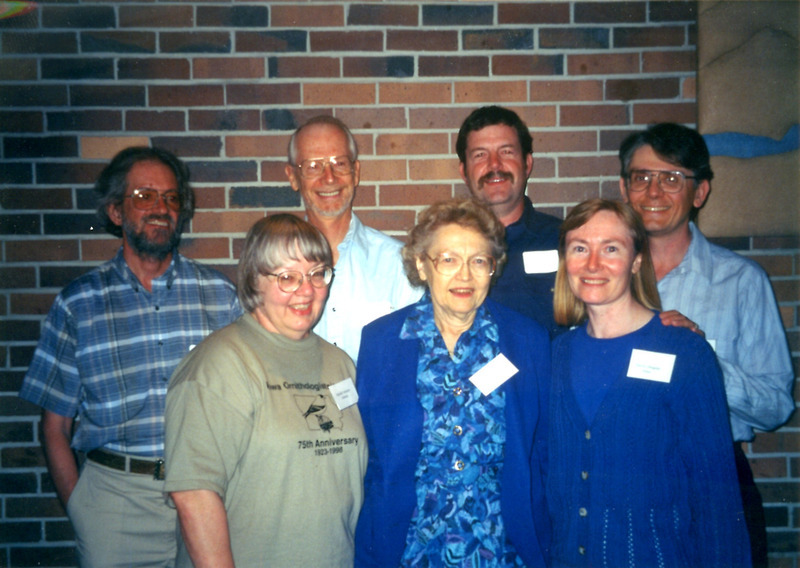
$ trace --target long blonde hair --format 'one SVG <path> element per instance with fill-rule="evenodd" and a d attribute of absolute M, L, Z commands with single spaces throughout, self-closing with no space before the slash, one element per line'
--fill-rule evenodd
<path fill-rule="evenodd" d="M 635 255 L 642 255 L 640 268 L 631 278 L 631 290 L 633 298 L 646 308 L 660 310 L 661 306 L 656 283 L 656 279 L 645 228 L 640 218 L 630 206 L 622 202 L 599 198 L 584 201 L 578 204 L 567 216 L 560 228 L 558 251 L 560 256 L 554 291 L 554 320 L 560 325 L 575 325 L 583 321 L 587 316 L 585 303 L 574 295 L 569 285 L 565 265 L 566 238 L 568 233 L 584 225 L 596 214 L 601 211 L 611 211 L 620 219 L 629 230 L 633 241 Z"/>

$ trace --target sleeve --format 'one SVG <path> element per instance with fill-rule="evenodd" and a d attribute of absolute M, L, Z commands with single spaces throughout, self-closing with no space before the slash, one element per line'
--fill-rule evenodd
<path fill-rule="evenodd" d="M 729 408 L 732 416 L 749 426 L 763 430 L 771 430 L 778 427 L 788 419 L 795 407 L 792 396 L 793 372 L 786 339 L 773 293 L 768 278 L 761 272 L 754 269 L 747 271 L 738 286 L 738 336 L 733 343 L 722 343 L 716 346 L 717 357 L 723 372 Z M 741 432 L 734 431 L 734 435 L 740 440 Z"/>
<path fill-rule="evenodd" d="M 733 453 L 733 443 L 730 431 L 721 373 L 711 349 L 697 338 L 689 338 L 689 345 L 680 351 L 682 361 L 677 361 L 673 381 L 675 387 L 672 411 L 679 426 L 679 453 L 687 474 L 688 501 L 692 516 L 688 533 L 693 536 L 698 565 L 707 567 L 740 566 L 750 557 L 749 541 L 745 523 Z"/>
<path fill-rule="evenodd" d="M 81 380 L 76 360 L 77 340 L 77 328 L 73 317 L 62 295 L 58 295 L 44 323 L 39 341 L 19 394 L 20 397 L 58 415 L 72 417 L 76 415 L 80 398 Z"/>
<path fill-rule="evenodd" d="M 248 395 L 247 378 L 233 357 L 211 358 L 200 352 L 184 361 L 174 373 L 166 398 L 165 422 L 165 459 L 166 471 L 165 492 L 205 489 L 218 493 L 224 500 L 228 483 L 248 445 L 253 429 L 253 398 Z M 210 382 L 225 377 L 225 388 L 221 390 L 208 387 Z"/>

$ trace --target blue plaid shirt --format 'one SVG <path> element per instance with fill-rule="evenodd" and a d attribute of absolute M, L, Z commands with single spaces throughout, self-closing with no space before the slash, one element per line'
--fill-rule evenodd
<path fill-rule="evenodd" d="M 121 249 L 113 259 L 73 281 L 58 295 L 46 319 L 39 342 L 19 396 L 56 414 L 78 418 L 71 446 L 83 452 L 102 447 L 119 452 L 145 457 L 161 457 L 164 445 L 164 406 L 169 378 L 184 355 L 210 333 L 232 322 L 242 313 L 233 284 L 221 273 L 176 254 L 166 272 L 152 281 L 152 291 L 148 293 L 125 263 Z"/>

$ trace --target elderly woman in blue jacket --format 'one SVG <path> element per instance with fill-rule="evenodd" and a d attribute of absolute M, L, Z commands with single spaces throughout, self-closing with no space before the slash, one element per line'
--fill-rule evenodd
<path fill-rule="evenodd" d="M 550 376 L 548 332 L 530 319 L 486 299 L 491 283 L 505 260 L 504 228 L 489 209 L 471 200 L 454 200 L 435 204 L 423 212 L 402 253 L 407 274 L 412 284 L 427 285 L 428 291 L 419 302 L 373 322 L 364 328 L 357 367 L 360 411 L 369 442 L 369 459 L 365 482 L 365 500 L 356 531 L 356 566 L 544 566 L 545 550 L 549 537 L 543 486 L 546 392 Z"/>

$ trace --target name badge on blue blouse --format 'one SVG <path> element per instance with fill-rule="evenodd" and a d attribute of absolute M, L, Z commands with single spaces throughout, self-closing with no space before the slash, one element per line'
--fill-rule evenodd
<path fill-rule="evenodd" d="M 330 385 L 328 389 L 340 411 L 342 411 L 358 402 L 358 394 L 353 382 L 352 378 L 347 378 L 335 384 Z"/>
<path fill-rule="evenodd" d="M 518 372 L 518 369 L 501 353 L 474 374 L 469 379 L 480 391 L 484 396 L 488 396 L 497 388 Z"/>
<path fill-rule="evenodd" d="M 676 357 L 674 354 L 669 354 L 637 349 L 633 348 L 627 374 L 627 377 L 667 383 L 671 382 L 671 377 Z"/>
<path fill-rule="evenodd" d="M 525 273 L 530 274 L 539 274 L 556 272 L 558 268 L 558 251 L 554 249 L 552 250 L 545 250 L 527 251 L 523 252 L 523 262 Z"/>

